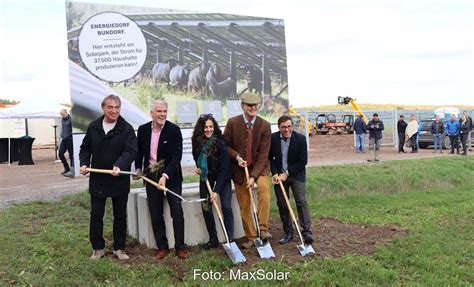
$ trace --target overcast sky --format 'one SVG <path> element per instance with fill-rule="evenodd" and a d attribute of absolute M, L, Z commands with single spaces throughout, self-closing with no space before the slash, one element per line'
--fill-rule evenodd
<path fill-rule="evenodd" d="M 281 18 L 285 20 L 287 53 L 288 60 L 290 104 L 298 107 L 312 105 L 335 104 L 338 96 L 350 96 L 362 103 L 429 104 L 444 105 L 467 104 L 474 105 L 473 87 L 474 69 L 472 44 L 474 31 L 473 2 L 468 0 L 456 1 L 403 0 L 399 1 L 378 0 L 368 1 L 308 0 L 274 1 L 252 0 L 201 0 L 197 1 L 185 0 L 162 1 L 150 0 L 101 0 L 84 2 L 166 8 L 204 12 L 220 12 L 247 15 Z M 0 0 L 0 64 L 0 98 L 33 99 L 45 95 L 67 101 L 69 96 L 65 14 L 64 0 Z"/>

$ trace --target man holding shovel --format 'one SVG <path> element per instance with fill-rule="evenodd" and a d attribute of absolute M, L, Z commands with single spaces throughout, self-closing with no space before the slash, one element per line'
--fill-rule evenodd
<path fill-rule="evenodd" d="M 138 153 L 135 163 L 136 171 L 139 173 L 145 168 L 144 174 L 152 180 L 158 182 L 159 186 L 169 188 L 181 196 L 183 178 L 180 164 L 182 156 L 183 140 L 180 128 L 176 125 L 167 120 L 168 103 L 162 100 L 155 100 L 150 107 L 150 113 L 152 121 L 140 126 L 138 130 Z M 160 260 L 166 257 L 170 253 L 166 234 L 165 223 L 163 215 L 164 199 L 168 202 L 173 223 L 175 244 L 174 248 L 177 256 L 182 259 L 188 258 L 188 253 L 187 248 L 184 242 L 184 217 L 181 202 L 176 196 L 165 196 L 164 192 L 148 182 L 146 184 L 146 190 L 152 226 L 158 251 L 155 255 L 156 260 Z"/>
<path fill-rule="evenodd" d="M 288 208 L 279 185 L 281 180 L 289 198 L 289 187 L 291 187 L 294 195 L 298 213 L 299 222 L 302 227 L 302 235 L 305 244 L 311 244 L 313 241 L 311 230 L 311 226 L 310 215 L 305 194 L 306 194 L 305 177 L 306 177 L 305 168 L 308 159 L 307 154 L 307 145 L 305 136 L 297 133 L 293 132 L 293 122 L 291 116 L 283 115 L 278 120 L 278 125 L 279 131 L 272 134 L 270 151 L 269 155 L 272 177 L 272 181 L 277 199 L 277 202 L 285 236 L 279 240 L 279 244 L 284 244 L 292 240 L 294 235 L 294 231 Z"/>
<path fill-rule="evenodd" d="M 107 197 L 112 197 L 114 221 L 113 225 L 114 249 L 113 253 L 121 260 L 130 259 L 124 251 L 126 239 L 126 211 L 128 196 L 130 189 L 130 176 L 119 176 L 119 171 L 130 171 L 131 164 L 137 155 L 137 141 L 133 127 L 120 116 L 121 101 L 117 95 L 109 95 L 103 99 L 102 104 L 103 116 L 90 123 L 80 148 L 80 173 L 84 175 L 88 173 L 87 168 L 109 169 L 113 170 L 112 176 L 108 174 L 90 173 L 89 190 L 91 198 L 90 239 L 93 249 L 91 259 L 95 260 L 104 256 L 105 242 L 103 236 L 103 219 Z"/>
<path fill-rule="evenodd" d="M 258 110 L 261 102 L 260 96 L 254 93 L 248 92 L 241 95 L 241 107 L 244 113 L 240 115 L 230 118 L 227 123 L 223 136 L 228 146 L 228 152 L 234 166 L 234 174 L 233 179 L 238 200 L 244 229 L 247 240 L 240 246 L 244 249 L 248 249 L 252 247 L 257 236 L 257 232 L 253 222 L 249 189 L 252 189 L 256 182 L 258 190 L 258 217 L 261 234 L 259 239 L 266 240 L 273 238 L 268 231 L 269 208 L 270 204 L 269 173 L 270 169 L 268 157 L 270 146 L 271 129 L 269 123 L 257 115 Z M 248 167 L 250 176 L 247 183 L 244 171 L 244 167 Z"/>

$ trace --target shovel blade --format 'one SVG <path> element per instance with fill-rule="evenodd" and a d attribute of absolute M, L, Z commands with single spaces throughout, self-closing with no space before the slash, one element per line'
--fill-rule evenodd
<path fill-rule="evenodd" d="M 237 246 L 235 242 L 230 242 L 232 243 L 228 243 L 222 244 L 222 245 L 229 258 L 231 259 L 234 264 L 238 264 L 241 263 L 246 262 L 246 259 L 239 248 Z"/>
<path fill-rule="evenodd" d="M 311 254 L 315 254 L 315 252 L 312 246 L 313 245 L 307 244 L 301 244 L 297 246 L 299 252 L 301 256 L 306 256 Z"/>
<path fill-rule="evenodd" d="M 259 238 L 256 238 L 254 242 L 256 247 L 259 254 L 262 259 L 266 259 L 270 258 L 275 257 L 275 255 L 271 246 L 269 242 L 267 241 L 263 241 Z"/>

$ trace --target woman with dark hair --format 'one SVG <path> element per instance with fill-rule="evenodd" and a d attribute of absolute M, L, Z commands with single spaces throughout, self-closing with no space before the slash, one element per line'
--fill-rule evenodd
<path fill-rule="evenodd" d="M 225 227 L 229 237 L 229 240 L 233 240 L 233 234 L 234 224 L 231 203 L 232 195 L 231 184 L 230 180 L 232 176 L 230 159 L 227 152 L 227 147 L 222 137 L 222 133 L 217 123 L 212 114 L 204 114 L 199 117 L 194 129 L 192 139 L 192 152 L 197 168 L 196 172 L 200 177 L 200 198 L 210 198 L 201 204 L 202 209 L 206 226 L 209 234 L 209 241 L 201 247 L 205 250 L 218 247 L 219 243 L 212 209 L 212 201 L 216 200 L 218 193 L 220 198 L 224 220 Z M 209 180 L 210 184 L 213 189 L 212 195 L 210 197 L 206 184 L 206 180 Z"/>

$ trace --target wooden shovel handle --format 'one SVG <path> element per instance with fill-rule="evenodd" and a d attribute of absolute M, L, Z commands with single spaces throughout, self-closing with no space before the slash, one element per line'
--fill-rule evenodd
<path fill-rule="evenodd" d="M 304 243 L 300 229 L 294 213 L 287 195 L 286 192 L 286 190 L 281 180 L 279 178 L 279 183 L 281 191 L 285 200 L 291 216 L 296 228 L 302 244 L 304 244 Z"/>

